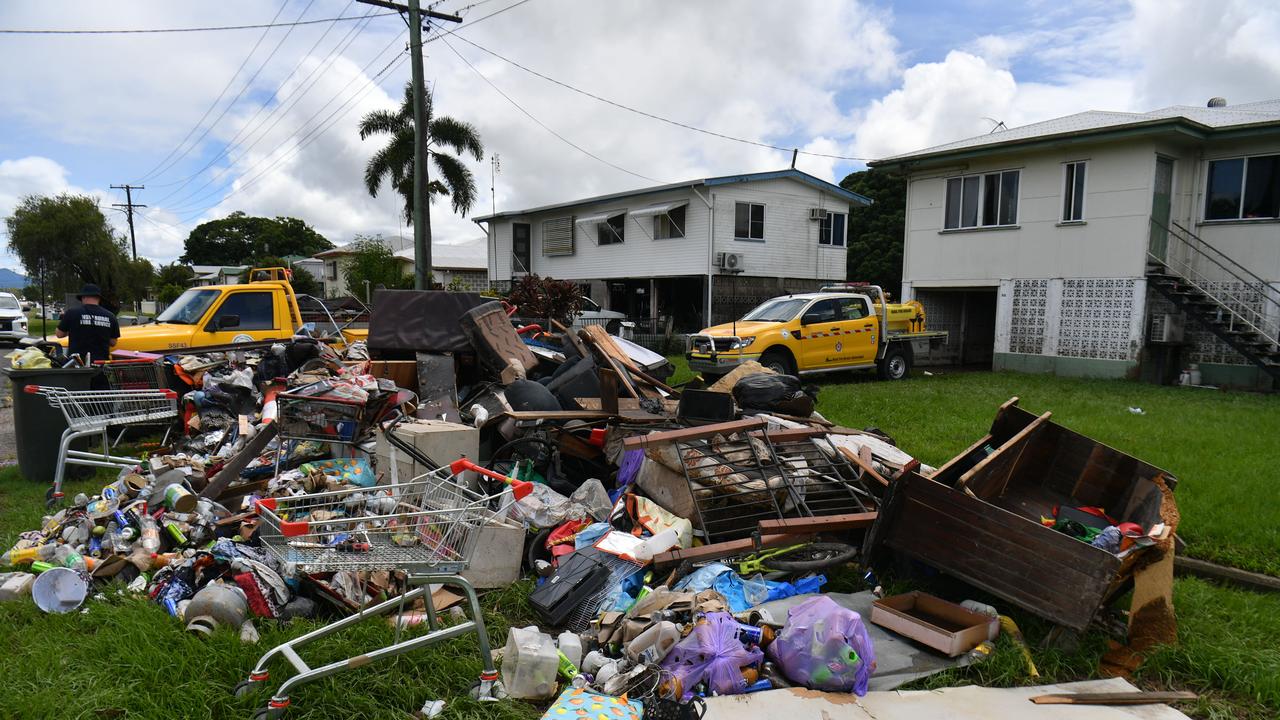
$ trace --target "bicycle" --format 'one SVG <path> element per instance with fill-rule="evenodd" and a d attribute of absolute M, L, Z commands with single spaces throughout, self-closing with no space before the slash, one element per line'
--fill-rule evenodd
<path fill-rule="evenodd" d="M 772 571 L 794 573 L 814 572 L 839 567 L 849 563 L 858 557 L 859 551 L 857 547 L 842 542 L 804 542 L 783 547 L 761 550 L 745 557 L 736 563 L 737 573 L 745 578 L 758 573 Z"/>

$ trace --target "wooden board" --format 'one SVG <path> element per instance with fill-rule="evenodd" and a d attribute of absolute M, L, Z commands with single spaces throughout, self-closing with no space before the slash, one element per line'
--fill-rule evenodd
<path fill-rule="evenodd" d="M 1198 699 L 1198 695 L 1190 691 L 1152 691 L 1150 692 L 1138 692 L 1055 694 L 1040 695 L 1028 698 L 1033 704 L 1103 705 L 1132 705 L 1159 704 L 1182 701 L 1193 701 Z"/>
<path fill-rule="evenodd" d="M 233 481 L 239 478 L 239 474 L 249 463 L 263 452 L 268 444 L 277 434 L 277 424 L 273 422 L 266 425 L 252 438 L 246 443 L 239 453 L 231 457 L 200 492 L 201 497 L 217 500 L 223 494 Z"/>
<path fill-rule="evenodd" d="M 864 513 L 854 513 L 808 518 L 795 518 L 764 520 L 757 523 L 761 534 L 811 533 L 830 532 L 866 528 L 873 524 L 877 516 L 877 512 L 866 512 Z"/>
<path fill-rule="evenodd" d="M 1102 603 L 1121 563 L 1116 557 L 1032 521 L 914 473 L 907 473 L 891 484 L 879 518 L 868 541 L 872 553 L 880 542 L 1053 622 L 1081 631 L 1087 626 Z"/>
<path fill-rule="evenodd" d="M 711 437 L 718 434 L 725 435 L 742 432 L 747 432 L 764 428 L 767 424 L 762 420 L 754 418 L 661 432 L 632 436 L 624 439 L 624 449 L 637 449 L 651 447 L 680 441 Z"/>
<path fill-rule="evenodd" d="M 956 483 L 957 488 L 967 488 L 976 496 L 982 498 L 998 497 L 1003 491 L 1027 443 L 1031 442 L 1035 433 L 1047 423 L 1052 414 L 1046 412 L 1024 427 L 961 476 Z"/>
<path fill-rule="evenodd" d="M 685 561 L 697 563 L 738 555 L 748 554 L 763 549 L 799 543 L 810 540 L 812 536 L 801 534 L 762 535 L 758 543 L 752 538 L 745 538 L 685 549 L 676 549 L 654 556 L 653 561 L 657 568 L 671 567 Z"/>

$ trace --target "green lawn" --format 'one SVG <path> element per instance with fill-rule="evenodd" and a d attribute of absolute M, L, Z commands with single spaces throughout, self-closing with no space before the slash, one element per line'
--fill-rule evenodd
<path fill-rule="evenodd" d="M 1082 381 L 1016 374 L 948 373 L 925 377 L 918 371 L 913 379 L 892 384 L 846 375 L 824 377 L 819 409 L 828 418 L 853 427 L 878 426 L 926 462 L 939 464 L 983 434 L 1000 402 L 1018 394 L 1029 411 L 1053 410 L 1058 421 L 1171 471 L 1181 479 L 1177 494 L 1183 516 L 1181 531 L 1195 555 L 1280 575 L 1280 559 L 1266 461 L 1273 455 L 1280 419 L 1280 398 L 1154 387 L 1124 382 Z M 230 691 L 271 643 L 308 631 L 310 624 L 260 625 L 262 643 L 247 647 L 227 632 L 206 641 L 189 636 L 155 604 L 108 594 L 109 600 L 90 602 L 86 613 L 44 617 L 30 603 L 0 603 L 0 642 L 7 650 L 0 666 L 10 691 L 0 694 L 0 717 L 248 717 L 256 703 L 231 697 Z M 1140 670 L 1136 680 L 1141 686 L 1197 690 L 1204 699 L 1182 709 L 1197 718 L 1280 718 L 1280 596 L 1258 594 L 1180 578 L 1174 587 L 1181 645 L 1158 650 Z M 435 696 L 449 700 L 448 717 L 536 718 L 539 711 L 517 701 L 483 708 L 464 697 L 479 668 L 472 641 L 462 640 L 301 688 L 287 718 L 361 717 L 398 718 Z M 1094 677 L 1108 639 L 1098 631 L 1086 634 L 1074 651 L 1041 649 L 1048 625 L 1003 605 L 1028 636 L 1043 683 Z M 0 545 L 8 546 L 18 532 L 38 526 L 44 487 L 24 480 L 11 468 L 0 471 Z M 917 688 L 976 683 L 1005 686 L 1031 683 L 1013 646 L 1003 637 L 993 658 L 986 663 L 922 681 Z M 491 640 L 500 648 L 509 625 L 528 622 L 527 583 L 485 597 Z M 332 641 L 321 648 L 329 660 L 389 641 L 391 630 L 376 622 L 344 642 Z M 832 590 L 859 590 L 856 573 L 842 573 Z M 101 480 L 70 484 L 68 493 L 95 491 Z M 943 581 L 937 591 L 967 592 Z M 1146 415 L 1130 414 L 1129 406 L 1142 407 Z"/>

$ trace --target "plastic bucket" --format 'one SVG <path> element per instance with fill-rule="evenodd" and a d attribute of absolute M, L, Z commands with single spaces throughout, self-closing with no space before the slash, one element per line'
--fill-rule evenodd
<path fill-rule="evenodd" d="M 34 603 L 45 613 L 67 613 L 79 608 L 88 594 L 88 582 L 80 573 L 67 568 L 55 567 L 44 572 L 37 576 L 31 588 Z"/>

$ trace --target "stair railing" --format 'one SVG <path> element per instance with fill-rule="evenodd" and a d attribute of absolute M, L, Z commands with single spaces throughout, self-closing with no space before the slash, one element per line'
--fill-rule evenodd
<path fill-rule="evenodd" d="M 1267 282 L 1221 251 L 1176 222 L 1171 229 L 1152 217 L 1151 222 L 1166 231 L 1170 239 L 1179 243 L 1186 252 L 1174 252 L 1170 247 L 1163 258 L 1148 250 L 1149 259 L 1172 270 L 1188 284 L 1217 304 L 1220 320 L 1225 320 L 1229 330 L 1244 330 L 1253 332 L 1273 345 L 1280 345 L 1280 302 Z M 1209 277 L 1196 266 L 1195 259 L 1202 259 L 1220 269 L 1262 300 L 1261 309 L 1255 309 L 1256 299 L 1236 290 L 1228 283 L 1225 288 L 1210 290 L 1215 280 Z M 1266 309 L 1269 304 L 1275 307 L 1269 318 Z"/>

